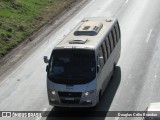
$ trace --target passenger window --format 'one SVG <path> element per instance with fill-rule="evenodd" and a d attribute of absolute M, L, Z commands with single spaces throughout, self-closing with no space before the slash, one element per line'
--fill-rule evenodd
<path fill-rule="evenodd" d="M 99 62 L 100 67 L 103 67 L 105 61 L 104 60 L 103 52 L 102 51 L 102 47 L 100 47 L 98 52 Z M 100 59 L 101 59 L 101 60 L 100 61 Z"/>
<path fill-rule="evenodd" d="M 117 35 L 117 39 L 118 37 L 117 42 L 120 38 L 120 29 L 118 23 L 118 21 L 115 26 Z"/>
<path fill-rule="evenodd" d="M 104 62 L 106 62 L 107 58 L 107 53 L 105 43 L 105 41 L 103 42 L 101 47 L 102 47 L 103 56 L 104 58 Z"/>
<path fill-rule="evenodd" d="M 111 53 L 113 51 L 114 47 L 114 45 L 111 33 L 110 31 L 109 36 L 109 40 L 111 48 Z"/>
<path fill-rule="evenodd" d="M 117 42 L 116 39 L 116 35 L 114 27 L 113 28 L 112 32 L 112 36 L 114 43 L 115 47 Z"/>
<path fill-rule="evenodd" d="M 114 27 L 115 34 L 116 38 L 116 42 L 118 42 L 118 33 L 116 31 L 116 27 Z"/>
<path fill-rule="evenodd" d="M 108 37 L 107 37 L 105 42 L 107 50 L 108 56 L 109 57 L 111 53 L 111 49 Z"/>
<path fill-rule="evenodd" d="M 104 43 L 107 55 L 107 59 L 109 56 L 108 49 L 106 41 L 106 38 L 104 42 Z"/>

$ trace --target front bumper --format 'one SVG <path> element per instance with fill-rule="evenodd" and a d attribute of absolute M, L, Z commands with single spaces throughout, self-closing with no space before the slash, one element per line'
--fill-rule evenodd
<path fill-rule="evenodd" d="M 64 93 L 60 92 L 56 92 L 56 95 L 54 96 L 51 94 L 50 93 L 48 97 L 49 101 L 49 104 L 53 106 L 66 107 L 92 107 L 96 106 L 97 103 L 96 94 L 92 94 L 86 97 L 84 94 L 85 93 L 79 92 L 62 92 Z"/>

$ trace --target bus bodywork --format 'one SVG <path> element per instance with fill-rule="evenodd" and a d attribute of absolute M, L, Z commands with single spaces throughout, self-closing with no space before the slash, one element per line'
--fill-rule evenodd
<path fill-rule="evenodd" d="M 79 23 L 53 50 L 49 60 L 44 56 L 44 61 L 48 64 L 46 69 L 47 73 L 47 87 L 49 104 L 54 106 L 71 107 L 91 107 L 96 106 L 100 99 L 100 97 L 104 91 L 110 79 L 113 74 L 114 69 L 118 61 L 120 56 L 121 46 L 121 41 L 120 30 L 119 25 L 117 20 L 113 18 L 105 19 L 107 18 L 86 18 Z"/>

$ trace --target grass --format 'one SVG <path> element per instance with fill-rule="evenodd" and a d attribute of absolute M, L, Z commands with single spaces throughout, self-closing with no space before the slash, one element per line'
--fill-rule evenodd
<path fill-rule="evenodd" d="M 68 6 L 76 0 L 1 0 L 0 3 L 0 58 L 7 54 L 8 52 L 9 51 L 19 44 L 32 34 L 34 32 L 38 30 L 42 25 L 46 24 L 49 20 L 57 15 L 61 12 Z"/>

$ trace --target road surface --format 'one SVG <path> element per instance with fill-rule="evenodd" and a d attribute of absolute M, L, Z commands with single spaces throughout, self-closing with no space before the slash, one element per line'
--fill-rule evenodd
<path fill-rule="evenodd" d="M 97 109 L 103 111 L 140 111 L 145 110 L 148 105 L 152 102 L 156 102 L 160 101 L 160 88 L 159 90 L 160 82 L 160 37 L 160 0 L 94 0 L 90 0 L 90 2 L 86 5 L 78 12 L 71 18 L 63 24 L 55 31 L 51 32 L 48 36 L 44 38 L 45 42 L 40 46 L 34 50 L 31 54 L 25 57 L 19 62 L 10 70 L 9 74 L 0 77 L 0 111 L 54 111 L 53 107 L 48 105 L 46 86 L 46 71 L 45 73 L 46 66 L 43 62 L 43 56 L 45 55 L 49 56 L 54 46 L 63 39 L 63 37 L 69 33 L 73 29 L 75 25 L 85 17 L 93 17 L 100 16 L 113 17 L 113 16 L 118 18 L 120 24 L 122 40 L 122 47 L 121 56 L 114 74 L 114 76 L 111 80 Z M 103 117 L 99 118 L 93 118 L 91 119 L 103 120 L 107 120 L 111 119 L 116 120 L 136 120 L 141 118 L 122 118 L 116 117 L 114 118 Z M 63 119 L 65 120 L 68 118 L 58 118 L 53 119 L 59 120 Z M 48 117 L 49 118 L 40 118 L 43 119 L 52 119 Z M 90 118 L 83 118 L 88 120 Z"/>

